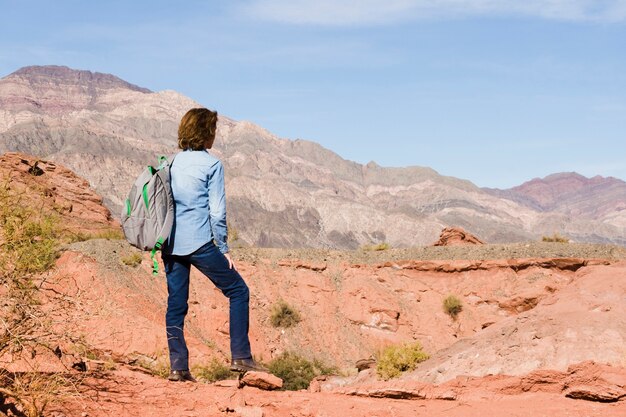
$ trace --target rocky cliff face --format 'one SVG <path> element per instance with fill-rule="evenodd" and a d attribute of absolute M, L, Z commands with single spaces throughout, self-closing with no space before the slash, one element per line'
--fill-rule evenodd
<path fill-rule="evenodd" d="M 215 152 L 225 163 L 230 222 L 243 243 L 261 246 L 295 246 L 355 248 L 368 243 L 387 242 L 394 246 L 432 244 L 445 226 L 459 226 L 488 242 L 518 241 L 532 239 L 558 231 L 578 240 L 626 243 L 625 223 L 617 206 L 608 205 L 603 218 L 577 216 L 561 211 L 545 211 L 531 204 L 483 190 L 464 180 L 442 176 L 427 167 L 385 168 L 372 163 L 363 165 L 348 161 L 312 142 L 282 139 L 251 123 L 220 117 Z M 133 180 L 145 165 L 154 162 L 156 155 L 175 152 L 177 126 L 181 116 L 190 108 L 200 106 L 196 102 L 173 91 L 151 92 L 109 75 L 74 70 L 64 67 L 27 67 L 0 80 L 0 152 L 19 151 L 34 154 L 66 165 L 88 180 L 103 197 L 106 205 L 117 214 Z M 591 208 L 595 199 L 588 199 Z"/>

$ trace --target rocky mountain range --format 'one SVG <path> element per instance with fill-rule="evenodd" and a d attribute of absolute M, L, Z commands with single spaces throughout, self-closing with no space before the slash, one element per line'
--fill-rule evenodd
<path fill-rule="evenodd" d="M 221 116 L 214 153 L 225 163 L 229 217 L 232 229 L 236 229 L 240 243 L 258 246 L 350 248 L 385 241 L 395 247 L 432 244 L 445 226 L 459 226 L 490 243 L 534 240 L 558 232 L 576 241 L 626 244 L 626 182 L 617 179 L 597 177 L 588 179 L 577 174 L 557 174 L 534 180 L 509 190 L 482 189 L 465 180 L 440 175 L 432 169 L 423 167 L 385 168 L 373 162 L 364 165 L 349 161 L 313 142 L 280 138 L 252 123 Z M 0 80 L 0 152 L 19 151 L 64 164 L 88 180 L 114 214 L 118 212 L 133 180 L 146 164 L 156 163 L 156 155 L 175 153 L 177 126 L 181 116 L 190 108 L 200 106 L 197 102 L 174 91 L 154 92 L 131 84 L 111 75 L 54 66 L 24 67 Z"/>

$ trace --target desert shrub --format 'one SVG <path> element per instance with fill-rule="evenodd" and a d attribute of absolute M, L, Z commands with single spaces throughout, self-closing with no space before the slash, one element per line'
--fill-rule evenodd
<path fill-rule="evenodd" d="M 422 345 L 418 342 L 389 346 L 378 354 L 376 371 L 378 375 L 385 380 L 397 377 L 401 375 L 401 373 L 412 370 L 420 363 L 428 359 L 429 355 L 422 350 Z"/>
<path fill-rule="evenodd" d="M 230 222 L 228 223 L 227 224 L 228 234 L 228 238 L 229 242 L 235 242 L 239 240 L 239 232 L 237 228 L 235 228 Z"/>
<path fill-rule="evenodd" d="M 142 257 L 140 253 L 134 252 L 122 258 L 121 259 L 122 263 L 128 266 L 135 267 L 141 264 L 143 258 Z"/>
<path fill-rule="evenodd" d="M 564 243 L 569 243 L 569 239 L 557 233 L 555 233 L 551 236 L 543 236 L 542 239 L 543 242 Z"/>
<path fill-rule="evenodd" d="M 58 400 L 62 396 L 67 396 L 70 392 L 68 388 L 69 383 L 78 381 L 70 381 L 62 375 L 31 372 L 26 373 L 0 373 L 0 379 L 3 385 L 0 385 L 0 415 L 32 417 L 39 417 L 44 415 L 44 411 L 48 404 Z M 3 398 L 10 398 L 14 400 L 14 403 L 6 403 Z"/>
<path fill-rule="evenodd" d="M 320 375 L 329 375 L 337 373 L 337 369 L 327 365 L 317 359 L 310 361 L 299 355 L 291 352 L 286 352 L 271 361 L 268 365 L 270 372 L 283 380 L 283 390 L 294 390 L 307 389 L 312 379 Z"/>
<path fill-rule="evenodd" d="M 229 367 L 222 362 L 215 358 L 213 358 L 209 364 L 205 366 L 201 365 L 194 366 L 192 370 L 194 375 L 200 380 L 204 382 L 210 383 L 231 378 L 235 375 L 233 372 L 231 372 Z"/>
<path fill-rule="evenodd" d="M 0 186 L 0 282 L 3 301 L 0 310 L 2 325 L 0 331 L 0 358 L 10 353 L 13 360 L 19 359 L 23 353 L 31 356 L 36 354 L 38 348 L 49 349 L 58 342 L 59 337 L 53 332 L 46 314 L 40 307 L 36 286 L 33 281 L 34 276 L 51 268 L 58 255 L 58 241 L 61 236 L 56 215 L 45 213 L 41 208 L 37 209 L 31 208 L 21 200 L 22 195 L 11 190 L 10 181 Z M 34 369 L 29 372 L 12 373 L 0 369 L 0 415 L 15 415 L 40 416 L 50 400 L 63 394 L 73 383 L 65 375 L 41 373 Z"/>
<path fill-rule="evenodd" d="M 272 306 L 270 318 L 271 324 L 275 327 L 281 327 L 286 328 L 291 327 L 295 325 L 302 320 L 297 310 L 292 307 L 283 300 L 279 300 L 277 303 Z"/>
<path fill-rule="evenodd" d="M 384 242 L 374 245 L 366 245 L 361 248 L 362 250 L 367 251 L 384 251 L 390 249 L 391 249 L 391 245 L 385 242 Z"/>
<path fill-rule="evenodd" d="M 450 295 L 443 300 L 443 305 L 444 311 L 454 319 L 456 318 L 463 308 L 462 303 L 460 299 L 454 295 Z"/>
<path fill-rule="evenodd" d="M 9 274 L 19 281 L 27 275 L 46 271 L 53 265 L 58 255 L 58 242 L 59 232 L 56 218 L 52 215 L 45 215 L 31 210 L 18 204 L 12 205 L 8 200 L 0 201 L 0 227 L 1 231 L 3 259 L 0 260 L 4 275 Z"/>

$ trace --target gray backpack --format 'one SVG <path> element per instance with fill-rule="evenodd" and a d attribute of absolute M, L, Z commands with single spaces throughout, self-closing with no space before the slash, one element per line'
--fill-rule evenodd
<path fill-rule="evenodd" d="M 121 223 L 127 241 L 132 245 L 144 251 L 151 251 L 151 257 L 153 264 L 153 274 L 158 274 L 158 263 L 155 258 L 156 251 L 161 249 L 163 244 L 170 234 L 174 221 L 174 202 L 170 182 L 170 167 L 174 160 L 175 155 L 169 159 L 164 156 L 158 157 L 159 164 L 157 168 L 149 166 L 141 173 L 132 186 L 121 215 Z"/>

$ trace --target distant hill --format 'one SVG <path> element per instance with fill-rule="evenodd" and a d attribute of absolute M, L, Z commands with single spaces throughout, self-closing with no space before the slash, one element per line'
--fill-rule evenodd
<path fill-rule="evenodd" d="M 558 173 L 550 175 L 542 179 L 536 178 L 521 185 L 507 190 L 484 189 L 489 193 L 495 196 L 507 199 L 542 213 L 559 213 L 571 219 L 585 219 L 597 221 L 604 225 L 612 225 L 619 229 L 626 230 L 626 182 L 616 178 L 597 176 L 588 178 L 574 172 L 569 173 Z"/>
<path fill-rule="evenodd" d="M 488 242 L 510 242 L 539 239 L 543 235 L 559 232 L 579 241 L 626 244 L 623 184 L 582 187 L 578 196 L 570 195 L 564 200 L 553 182 L 535 188 L 552 190 L 552 198 L 528 185 L 525 190 L 484 190 L 465 180 L 442 176 L 427 167 L 386 168 L 371 162 L 365 165 L 349 161 L 313 142 L 283 139 L 252 123 L 220 116 L 215 152 L 225 162 L 229 219 L 242 244 L 261 246 L 350 248 L 383 241 L 397 247 L 432 244 L 445 226 L 459 226 Z M 114 213 L 118 213 L 132 181 L 144 165 L 155 162 L 155 155 L 176 152 L 176 133 L 179 120 L 187 110 L 200 104 L 174 91 L 153 92 L 126 82 L 115 76 L 55 66 L 21 68 L 0 80 L 0 152 L 20 151 L 62 163 L 87 179 L 103 197 L 105 203 Z"/>

